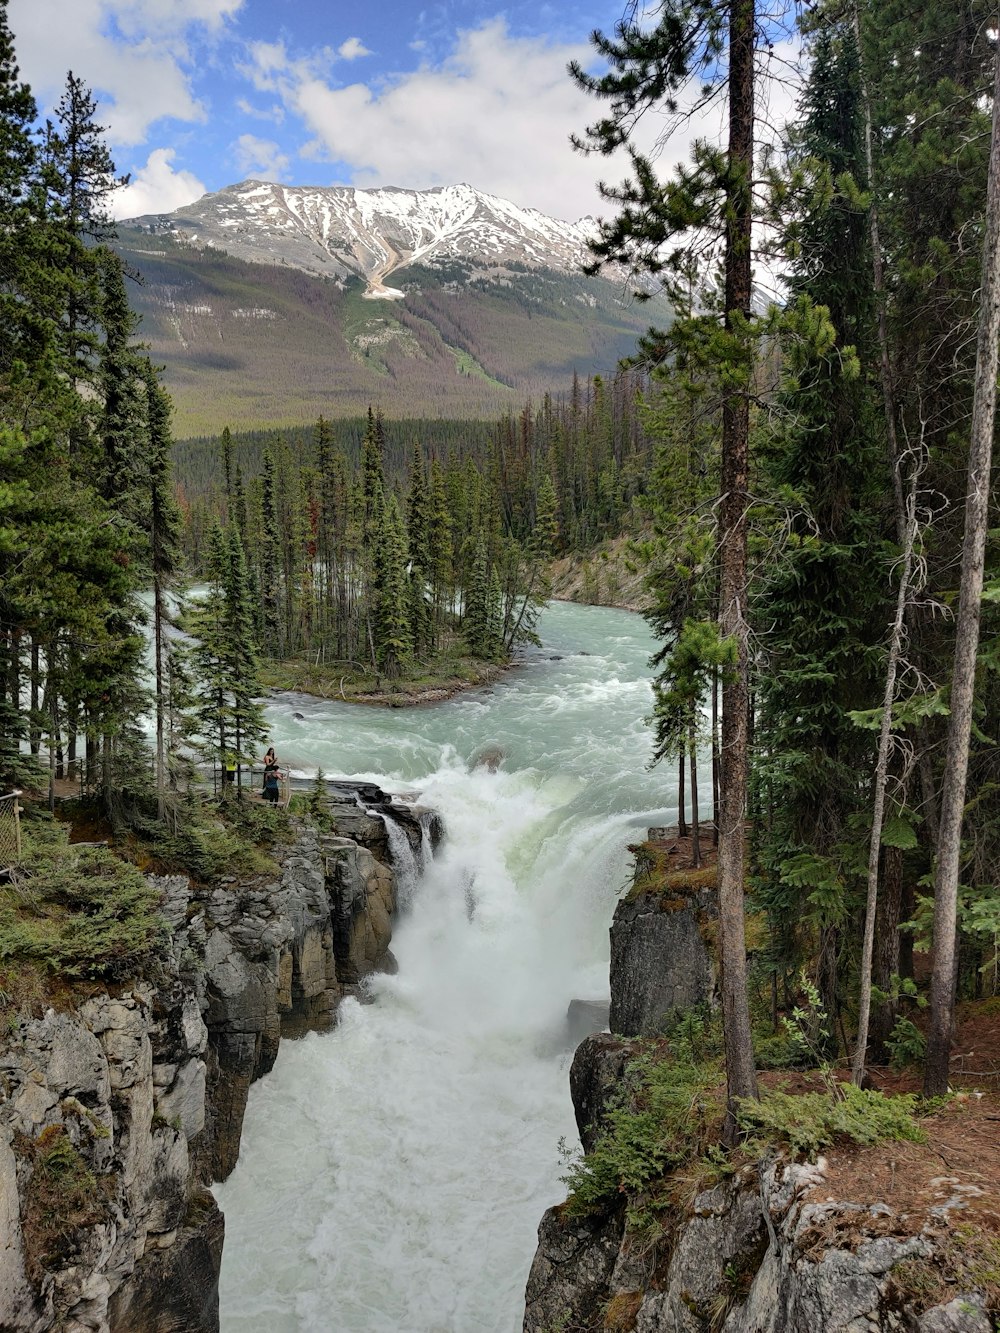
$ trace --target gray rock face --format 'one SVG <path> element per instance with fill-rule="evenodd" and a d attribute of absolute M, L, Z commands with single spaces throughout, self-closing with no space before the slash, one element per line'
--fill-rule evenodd
<path fill-rule="evenodd" d="M 375 967 L 392 965 L 389 944 L 395 895 L 392 871 L 368 849 L 341 837 L 319 841 L 313 831 L 300 828 L 296 843 L 282 855 L 279 877 L 247 884 L 221 883 L 196 902 L 187 879 L 175 876 L 156 879 L 172 932 L 171 958 L 157 970 L 156 982 L 142 981 L 115 995 L 97 993 L 68 1015 L 54 1012 L 22 1023 L 0 1055 L 0 1328 L 6 1333 L 37 1333 L 58 1327 L 72 1333 L 214 1333 L 218 1328 L 218 1278 L 225 1225 L 207 1184 L 228 1175 L 236 1161 L 249 1086 L 272 1067 L 282 1034 L 330 1025 L 345 986 L 356 984 Z M 97 1210 L 102 1220 L 76 1231 L 68 1259 L 33 1286 L 26 1263 L 24 1232 L 31 1164 L 17 1145 L 48 1130 L 66 1137 L 108 1201 Z M 383 819 L 374 818 L 371 830 L 385 843 Z"/>
<path fill-rule="evenodd" d="M 655 1289 L 642 1256 L 633 1252 L 621 1224 L 606 1217 L 584 1222 L 563 1219 L 559 1209 L 550 1209 L 544 1218 L 526 1292 L 525 1333 L 542 1333 L 553 1328 L 600 1329 L 608 1302 L 625 1295 L 637 1301 L 635 1333 L 792 1333 L 903 1333 L 986 1333 L 990 1326 L 979 1292 L 916 1317 L 893 1297 L 892 1269 L 913 1257 L 934 1258 L 933 1236 L 889 1237 L 858 1232 L 858 1205 L 847 1202 L 810 1203 L 806 1192 L 823 1180 L 823 1165 L 802 1166 L 776 1161 L 762 1165 L 699 1195 L 679 1228 L 664 1274 L 661 1259 Z M 816 1255 L 809 1240 L 818 1221 L 833 1222 L 850 1214 L 857 1249 L 829 1248 Z"/>
<path fill-rule="evenodd" d="M 619 902 L 611 929 L 611 990 L 610 1031 L 628 1037 L 660 1033 L 672 1014 L 712 1000 L 717 986 L 712 957 L 702 935 L 702 924 L 717 914 L 714 890 L 705 890 L 678 900 L 654 893 Z"/>
<path fill-rule="evenodd" d="M 609 1285 L 621 1247 L 624 1224 L 622 1211 L 592 1219 L 572 1219 L 564 1217 L 559 1208 L 551 1208 L 543 1215 L 538 1234 L 539 1243 L 528 1278 L 526 1296 L 525 1333 L 541 1333 L 554 1329 L 586 1329 L 602 1327 L 601 1311 L 608 1299 Z"/>
<path fill-rule="evenodd" d="M 585 1152 L 592 1152 L 604 1121 L 604 1115 L 610 1095 L 621 1088 L 625 1065 L 634 1051 L 633 1044 L 611 1034 L 597 1033 L 586 1038 L 577 1048 L 570 1070 L 570 1087 L 580 1139 Z"/>

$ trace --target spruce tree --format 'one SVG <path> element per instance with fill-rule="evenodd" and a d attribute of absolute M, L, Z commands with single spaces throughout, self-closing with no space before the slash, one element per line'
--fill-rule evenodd
<path fill-rule="evenodd" d="M 493 643 L 490 619 L 490 571 L 488 563 L 485 538 L 481 533 L 476 545 L 471 579 L 466 589 L 465 605 L 462 627 L 468 651 L 474 658 L 490 659 L 493 655 Z"/>
<path fill-rule="evenodd" d="M 409 587 L 408 608 L 410 632 L 414 653 L 419 657 L 430 646 L 432 638 L 432 620 L 427 598 L 431 569 L 429 500 L 421 448 L 418 442 L 414 442 L 409 474 L 409 493 L 407 503 L 407 539 L 408 559 L 407 564 Z"/>
<path fill-rule="evenodd" d="M 379 548 L 377 581 L 373 590 L 375 605 L 374 630 L 376 660 L 381 671 L 392 680 L 399 676 L 412 652 L 412 641 L 409 622 L 408 583 L 405 565 L 405 536 L 396 498 L 392 496 L 384 507 L 384 518 L 377 537 Z"/>

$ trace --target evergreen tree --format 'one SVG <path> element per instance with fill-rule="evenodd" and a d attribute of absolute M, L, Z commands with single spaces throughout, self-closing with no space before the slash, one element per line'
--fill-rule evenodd
<path fill-rule="evenodd" d="M 408 603 L 408 582 L 405 565 L 405 536 L 397 502 L 394 495 L 383 508 L 383 519 L 378 535 L 378 555 L 377 574 L 373 592 L 375 606 L 374 629 L 376 662 L 381 671 L 392 680 L 399 676 L 412 651 Z"/>
<path fill-rule="evenodd" d="M 116 231 L 107 206 L 113 191 L 128 183 L 128 176 L 116 177 L 114 163 L 104 140 L 105 128 L 95 123 L 96 101 L 84 82 L 69 71 L 64 92 L 56 108 L 56 121 L 46 123 L 43 163 L 47 216 L 51 237 L 65 281 L 63 324 L 66 353 L 73 377 L 88 378 L 91 358 L 97 347 L 97 329 L 101 299 L 100 279 L 102 243 L 114 237 Z"/>
<path fill-rule="evenodd" d="M 724 680 L 719 825 L 720 935 L 728 1099 L 727 1138 L 734 1136 L 737 1098 L 756 1095 L 747 993 L 743 886 L 749 715 L 747 524 L 749 472 L 749 387 L 753 361 L 751 291 L 752 180 L 754 145 L 754 58 L 757 18 L 754 0 L 736 0 L 724 11 L 706 0 L 688 4 L 664 3 L 652 28 L 644 30 L 631 10 L 611 40 L 595 32 L 596 51 L 611 65 L 608 73 L 592 77 L 578 63 L 570 67 L 579 86 L 610 103 L 611 114 L 590 127 L 579 147 L 608 154 L 625 145 L 634 177 L 618 189 L 603 188 L 604 196 L 621 206 L 614 220 L 600 224 L 593 269 L 613 259 L 670 280 L 664 253 L 667 243 L 682 246 L 693 225 L 707 223 L 717 208 L 723 220 L 722 248 L 725 284 L 722 330 L 713 339 L 718 359 L 725 365 L 721 451 L 721 496 L 719 510 L 719 621 L 721 634 L 733 644 L 734 661 Z M 724 48 L 728 57 L 728 147 L 724 156 L 702 144 L 695 145 L 693 166 L 664 187 L 650 162 L 629 140 L 636 118 L 646 109 L 672 106 L 679 90 L 714 70 Z M 713 95 L 710 77 L 702 86 L 701 98 Z"/>
<path fill-rule="evenodd" d="M 485 535 L 480 534 L 476 547 L 471 580 L 466 590 L 465 606 L 462 627 L 468 650 L 473 657 L 488 659 L 492 657 L 494 644 L 490 613 L 490 569 L 488 564 Z"/>
<path fill-rule="evenodd" d="M 151 363 L 146 359 L 142 367 L 147 399 L 149 502 L 149 534 L 150 568 L 153 584 L 153 630 L 156 707 L 156 781 L 159 818 L 165 818 L 170 753 L 173 748 L 168 737 L 169 721 L 168 686 L 167 682 L 169 650 L 167 639 L 170 616 L 167 601 L 171 578 L 177 569 L 179 558 L 180 515 L 174 499 L 171 483 L 171 463 L 170 402 Z M 175 691 L 181 690 L 183 668 L 175 661 Z M 174 712 L 178 717 L 181 705 L 175 704 Z"/>
<path fill-rule="evenodd" d="M 430 647 L 432 636 L 431 614 L 427 599 L 427 592 L 431 569 L 429 518 L 429 501 L 422 454 L 419 444 L 415 442 L 411 457 L 407 511 L 407 530 L 409 593 L 409 622 L 413 651 L 419 656 Z"/>
<path fill-rule="evenodd" d="M 281 573 L 275 463 L 271 450 L 264 450 L 261 484 L 261 522 L 258 546 L 262 633 L 262 648 L 265 656 L 280 657 L 283 651 L 283 640 L 280 609 L 281 597 Z"/>
<path fill-rule="evenodd" d="M 433 640 L 436 645 L 452 599 L 453 587 L 452 542 L 452 520 L 448 505 L 448 499 L 443 471 L 436 459 L 432 461 L 428 514 L 428 546 L 430 554 L 430 573 L 433 603 Z"/>
<path fill-rule="evenodd" d="M 228 547 L 224 571 L 225 576 L 224 597 L 225 664 L 228 672 L 228 691 L 231 726 L 231 741 L 229 752 L 237 764 L 237 791 L 242 792 L 242 767 L 251 765 L 258 746 L 266 737 L 264 710 L 260 698 L 263 693 L 254 624 L 254 612 L 245 556 L 237 528 L 231 526 L 226 534 Z"/>

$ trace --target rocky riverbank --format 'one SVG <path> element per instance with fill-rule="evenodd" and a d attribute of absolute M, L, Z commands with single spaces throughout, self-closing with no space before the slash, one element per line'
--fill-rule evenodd
<path fill-rule="evenodd" d="M 373 787 L 360 794 L 370 814 L 345 789 L 329 808 L 334 834 L 298 825 L 294 841 L 280 853 L 280 874 L 247 882 L 225 879 L 205 890 L 176 875 L 156 880 L 171 933 L 170 955 L 146 975 L 116 988 L 95 989 L 72 1006 L 16 1022 L 5 1036 L 0 1057 L 0 1329 L 11 1332 L 104 1333 L 216 1333 L 224 1222 L 208 1186 L 228 1175 L 236 1164 L 249 1085 L 272 1069 L 282 1037 L 331 1025 L 342 996 L 358 992 L 367 974 L 394 966 L 389 946 L 397 893 L 390 844 L 419 853 L 422 841 L 441 837 L 436 815 L 397 803 Z"/>
<path fill-rule="evenodd" d="M 834 1153 L 803 1165 L 776 1151 L 756 1161 L 737 1160 L 731 1175 L 708 1189 L 677 1178 L 655 1245 L 628 1226 L 633 1193 L 626 1188 L 589 1210 L 554 1207 L 544 1215 L 526 1292 L 525 1333 L 612 1331 L 623 1333 L 865 1333 L 905 1329 L 920 1333 L 989 1333 L 1000 1258 L 992 1224 L 979 1210 L 993 1207 L 974 1166 L 986 1169 L 982 1156 L 966 1166 L 949 1147 L 948 1164 L 928 1146 L 893 1143 L 884 1147 Z M 665 1029 L 676 1010 L 714 1003 L 714 891 L 702 888 L 688 893 L 634 890 L 618 905 L 611 931 L 611 1032 L 587 1036 L 575 1054 L 569 1080 L 582 1146 L 590 1154 L 606 1124 L 609 1106 L 629 1078 L 628 1063 Z M 958 1135 L 973 1141 L 991 1115 L 975 1110 L 956 1126 Z M 971 1248 L 956 1260 L 955 1235 Z M 988 1222 L 983 1241 L 975 1240 L 976 1223 Z"/>

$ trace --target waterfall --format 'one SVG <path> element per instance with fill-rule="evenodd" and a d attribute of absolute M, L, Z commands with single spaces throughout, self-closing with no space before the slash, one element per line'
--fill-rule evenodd
<path fill-rule="evenodd" d="M 671 771 L 649 770 L 650 638 L 641 618 L 614 610 L 556 604 L 544 613 L 542 635 L 559 660 L 531 662 L 494 688 L 421 710 L 369 710 L 296 696 L 272 702 L 268 718 L 276 744 L 309 767 L 420 794 L 420 802 L 441 815 L 448 839 L 430 856 L 430 817 L 421 815 L 422 845 L 416 855 L 401 826 L 385 818 L 400 903 L 420 889 L 392 929 L 398 974 L 370 978 L 372 1004 L 342 1003 L 335 1032 L 282 1044 L 273 1072 L 251 1088 L 239 1165 L 217 1194 L 227 1220 L 219 1305 L 224 1333 L 516 1333 L 523 1319 L 523 1291 L 542 1211 L 564 1197 L 559 1139 L 577 1140 L 568 1086 L 567 1011 L 573 1000 L 598 1001 L 608 991 L 608 925 L 629 873 L 628 845 L 675 816 Z M 468 770 L 469 757 L 501 735 L 508 757 L 500 771 Z"/>
<path fill-rule="evenodd" d="M 401 911 L 409 907 L 412 901 L 418 880 L 424 869 L 422 862 L 423 846 L 419 858 L 414 852 L 407 834 L 400 824 L 390 815 L 377 811 L 371 811 L 381 817 L 386 831 L 395 883 L 397 908 Z"/>

